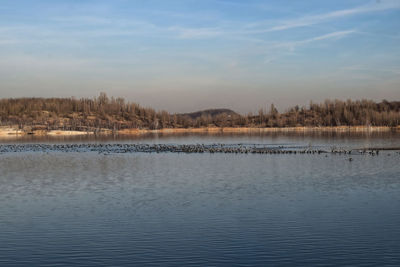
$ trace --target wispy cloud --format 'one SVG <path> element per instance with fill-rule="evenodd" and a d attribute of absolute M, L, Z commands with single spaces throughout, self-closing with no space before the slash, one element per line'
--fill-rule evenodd
<path fill-rule="evenodd" d="M 222 34 L 223 33 L 220 29 L 216 28 L 191 28 L 179 27 L 175 26 L 173 27 L 169 27 L 168 30 L 177 34 L 179 38 L 186 39 L 194 39 L 209 38 L 218 36 Z"/>
<path fill-rule="evenodd" d="M 396 0 L 382 0 L 380 1 L 376 1 L 369 4 L 349 9 L 340 10 L 321 14 L 315 15 L 305 16 L 294 19 L 278 22 L 278 25 L 262 29 L 263 25 L 259 23 L 248 24 L 248 28 L 259 28 L 252 31 L 253 33 L 257 33 L 277 31 L 287 30 L 289 29 L 301 27 L 314 25 L 320 23 L 330 20 L 355 15 L 367 13 L 376 12 L 394 9 L 400 9 L 400 1 Z"/>
<path fill-rule="evenodd" d="M 302 43 L 306 43 L 323 40 L 330 39 L 338 39 L 346 36 L 350 34 L 352 34 L 356 32 L 355 30 L 348 30 L 344 31 L 338 31 L 323 35 L 315 37 L 303 41 L 299 41 Z"/>
<path fill-rule="evenodd" d="M 96 16 L 76 16 L 72 17 L 56 17 L 51 19 L 52 21 L 60 23 L 66 23 L 70 25 L 78 24 L 79 25 L 85 24 L 90 25 L 100 25 L 109 24 L 113 22 L 111 21 L 113 20 L 102 17 Z"/>
<path fill-rule="evenodd" d="M 318 41 L 321 41 L 331 39 L 339 39 L 349 35 L 357 32 L 354 30 L 347 30 L 345 31 L 337 31 L 322 35 L 302 40 L 295 41 L 289 42 L 283 42 L 277 43 L 272 45 L 271 48 L 286 48 L 292 51 L 296 48 L 304 45 Z"/>
<path fill-rule="evenodd" d="M 250 23 L 239 23 L 217 20 L 213 24 L 206 26 L 190 27 L 183 22 L 172 25 L 165 25 L 152 23 L 151 20 L 147 21 L 142 21 L 130 18 L 118 18 L 95 16 L 76 16 L 56 17 L 51 20 L 62 25 L 77 27 L 78 31 L 82 31 L 81 27 L 85 25 L 89 27 L 84 36 L 120 36 L 143 35 L 147 36 L 156 35 L 162 35 L 166 38 L 176 38 L 185 40 L 194 39 L 205 39 L 222 37 L 230 39 L 236 39 L 247 40 L 252 35 L 284 30 L 313 25 L 336 19 L 354 15 L 396 9 L 400 9 L 400 0 L 380 0 L 379 2 L 375 1 L 365 5 L 352 8 L 339 10 L 321 14 L 305 16 L 293 19 L 269 21 Z M 184 18 L 191 17 L 187 13 Z M 176 16 L 180 12 L 174 12 Z M 73 31 L 73 29 L 68 30 Z"/>

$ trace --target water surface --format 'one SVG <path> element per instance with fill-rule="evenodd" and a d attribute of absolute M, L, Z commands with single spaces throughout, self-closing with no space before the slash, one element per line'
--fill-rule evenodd
<path fill-rule="evenodd" d="M 400 261 L 400 155 L 394 151 L 384 151 L 379 156 L 353 155 L 353 162 L 343 155 L 300 155 L 210 154 L 144 153 L 116 154 L 44 152 L 4 153 L 0 155 L 0 266 L 70 266 L 75 264 L 83 266 L 152 266 L 166 265 L 203 266 L 330 265 L 397 266 Z M 233 135 L 227 136 L 188 135 L 178 137 L 168 136 L 133 139 L 81 140 L 81 142 L 108 143 L 249 143 L 307 145 L 353 147 L 376 145 L 399 146 L 398 135 L 348 136 Z M 28 143 L 74 142 L 78 140 L 42 140 L 24 140 Z"/>

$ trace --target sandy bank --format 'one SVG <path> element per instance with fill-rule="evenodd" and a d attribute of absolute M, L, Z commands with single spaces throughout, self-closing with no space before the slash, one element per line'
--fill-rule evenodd
<path fill-rule="evenodd" d="M 45 133 L 50 136 L 71 136 L 84 135 L 93 134 L 93 132 L 79 131 L 69 131 L 57 130 L 53 130 Z"/>
<path fill-rule="evenodd" d="M 6 127 L 0 127 L 0 137 L 5 137 L 18 135 L 22 135 L 25 133 L 22 131 L 14 128 Z"/>
<path fill-rule="evenodd" d="M 82 135 L 93 134 L 93 132 L 79 131 L 73 131 L 55 130 L 49 131 L 41 130 L 30 132 L 28 132 L 14 128 L 7 127 L 0 127 L 0 137 L 11 137 L 28 135 L 43 136 L 47 135 L 52 136 L 71 136 Z"/>

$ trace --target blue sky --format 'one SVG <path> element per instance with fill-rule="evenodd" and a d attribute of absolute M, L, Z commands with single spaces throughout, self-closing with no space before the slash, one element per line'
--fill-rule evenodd
<path fill-rule="evenodd" d="M 174 112 L 183 112 L 212 107 L 228 107 L 244 113 L 268 106 L 273 102 L 282 110 L 294 104 L 306 105 L 310 100 L 319 102 L 327 98 L 351 99 L 400 100 L 400 0 L 291 1 L 185 0 L 142 1 L 126 0 L 99 1 L 89 0 L 0 0 L 0 97 L 38 96 L 45 97 L 93 97 L 103 91 L 111 95 L 123 97 L 140 104 Z"/>

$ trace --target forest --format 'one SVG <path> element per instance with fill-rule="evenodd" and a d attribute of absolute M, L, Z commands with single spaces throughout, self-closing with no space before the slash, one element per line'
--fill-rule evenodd
<path fill-rule="evenodd" d="M 28 127 L 32 130 L 65 130 L 94 131 L 101 129 L 117 130 L 134 128 L 139 129 L 185 128 L 212 127 L 285 127 L 308 126 L 318 127 L 329 126 L 385 126 L 394 127 L 400 124 L 400 101 L 387 101 L 375 102 L 371 100 L 344 101 L 338 100 L 326 100 L 321 103 L 311 103 L 307 106 L 294 106 L 280 113 L 272 103 L 269 110 L 261 109 L 255 114 L 242 115 L 226 109 L 219 109 L 183 114 L 172 114 L 166 111 L 156 111 L 155 109 L 143 107 L 136 103 L 128 102 L 122 98 L 108 97 L 105 93 L 101 93 L 97 98 L 30 98 L 0 99 L 0 126 L 17 126 L 20 130 Z"/>

